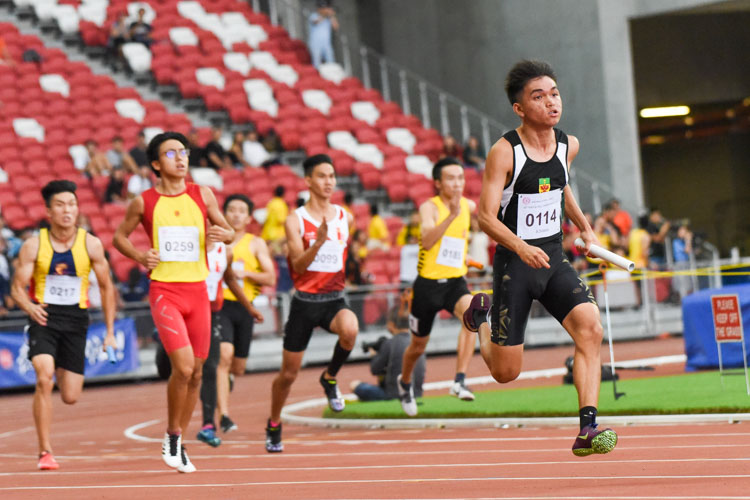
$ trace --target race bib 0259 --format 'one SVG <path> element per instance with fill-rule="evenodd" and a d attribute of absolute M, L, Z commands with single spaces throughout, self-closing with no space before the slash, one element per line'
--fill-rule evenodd
<path fill-rule="evenodd" d="M 200 257 L 200 235 L 199 228 L 194 226 L 161 226 L 158 231 L 160 260 L 163 262 L 198 262 Z"/>

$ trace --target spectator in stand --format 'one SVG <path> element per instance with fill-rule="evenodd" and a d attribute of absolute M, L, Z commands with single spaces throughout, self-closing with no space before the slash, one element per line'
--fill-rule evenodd
<path fill-rule="evenodd" d="M 418 244 L 421 233 L 419 212 L 415 210 L 410 214 L 409 219 L 406 225 L 402 227 L 396 239 L 396 243 L 399 247 L 408 244 Z"/>
<path fill-rule="evenodd" d="M 140 131 L 137 136 L 137 140 L 136 144 L 129 152 L 130 156 L 137 167 L 148 166 L 149 164 L 147 156 L 147 145 L 145 139 L 145 135 L 144 131 Z"/>
<path fill-rule="evenodd" d="M 690 269 L 690 256 L 693 251 L 693 235 L 689 228 L 689 222 L 685 220 L 680 222 L 675 236 L 672 241 L 672 247 L 674 263 L 674 267 L 676 271 L 684 271 Z M 673 279 L 673 288 L 679 295 L 680 299 L 692 292 L 692 281 L 690 276 L 684 275 L 676 275 Z"/>
<path fill-rule="evenodd" d="M 652 208 L 649 217 L 649 223 L 646 229 L 651 237 L 651 242 L 649 248 L 649 267 L 656 269 L 663 269 L 666 265 L 666 248 L 665 243 L 671 226 L 669 222 L 665 220 L 658 208 Z"/>
<path fill-rule="evenodd" d="M 372 344 L 363 343 L 363 349 L 373 356 L 370 362 L 370 372 L 378 379 L 378 386 L 354 380 L 351 384 L 351 388 L 361 401 L 373 401 L 395 399 L 399 397 L 397 379 L 401 372 L 404 351 L 410 342 L 409 319 L 412 289 L 407 287 L 401 294 L 399 300 L 388 312 L 387 329 L 393 336 L 389 338 L 382 337 Z M 421 397 L 423 391 L 422 387 L 426 369 L 426 354 L 422 354 L 416 364 L 413 374 L 414 392 L 416 397 Z"/>
<path fill-rule="evenodd" d="M 125 201 L 125 197 L 123 195 L 125 184 L 125 172 L 123 168 L 114 168 L 111 172 L 110 179 L 105 192 L 104 199 L 104 203 L 120 203 Z"/>
<path fill-rule="evenodd" d="M 137 20 L 131 23 L 129 29 L 129 33 L 131 41 L 144 44 L 146 47 L 150 47 L 154 40 L 151 38 L 152 26 L 145 22 L 145 18 L 146 10 L 142 8 L 138 10 L 138 16 Z"/>
<path fill-rule="evenodd" d="M 370 204 L 370 212 L 371 218 L 368 225 L 368 237 L 367 246 L 368 250 L 376 249 L 387 250 L 390 248 L 390 235 L 386 224 L 384 220 L 379 214 L 379 209 L 377 204 Z"/>
<path fill-rule="evenodd" d="M 223 134 L 223 129 L 219 126 L 214 126 L 212 129 L 212 140 L 205 146 L 205 154 L 207 162 L 207 166 L 218 171 L 225 168 L 232 168 L 232 163 L 226 151 L 220 142 Z"/>
<path fill-rule="evenodd" d="M 649 257 L 650 235 L 646 229 L 649 224 L 649 218 L 647 214 L 643 214 L 638 219 L 638 227 L 630 231 L 629 239 L 629 249 L 628 258 L 635 263 L 637 269 L 647 269 Z"/>
<path fill-rule="evenodd" d="M 85 145 L 89 158 L 84 170 L 85 175 L 90 178 L 109 175 L 112 168 L 106 155 L 99 150 L 96 141 L 89 139 L 91 140 L 86 141 Z"/>
<path fill-rule="evenodd" d="M 600 216 L 595 220 L 593 228 L 603 246 L 615 253 L 624 253 L 626 246 L 620 233 L 618 228 L 613 223 L 614 216 L 616 212 L 611 204 L 608 204 Z"/>
<path fill-rule="evenodd" d="M 189 132 L 187 137 L 188 141 L 188 149 L 190 150 L 189 159 L 189 167 L 207 167 L 206 151 L 205 148 L 201 147 L 199 143 L 199 135 L 197 129 L 191 129 Z"/>
<path fill-rule="evenodd" d="M 267 167 L 278 164 L 281 164 L 281 159 L 280 155 L 283 150 L 280 138 L 277 134 L 274 129 L 270 129 L 262 139 L 262 144 L 271 157 L 262 164 L 262 166 Z"/>
<path fill-rule="evenodd" d="M 356 228 L 356 218 L 353 209 L 353 195 L 347 191 L 344 195 L 343 203 L 342 208 L 352 216 L 352 222 L 349 228 L 350 239 L 352 237 Z"/>
<path fill-rule="evenodd" d="M 486 155 L 477 138 L 473 136 L 470 136 L 464 149 L 463 154 L 463 161 L 465 166 L 480 170 L 484 169 Z"/>
<path fill-rule="evenodd" d="M 147 275 L 141 271 L 137 265 L 134 265 L 129 272 L 127 282 L 122 284 L 121 289 L 121 295 L 123 300 L 127 302 L 140 302 L 146 300 L 148 295 L 150 281 Z"/>
<path fill-rule="evenodd" d="M 614 213 L 612 220 L 612 222 L 619 231 L 620 234 L 624 236 L 629 235 L 631 231 L 633 223 L 631 216 L 627 211 L 621 208 L 620 201 L 614 197 L 609 203 Z"/>
<path fill-rule="evenodd" d="M 339 30 L 339 24 L 330 0 L 318 0 L 316 12 L 310 15 L 309 22 L 309 39 L 308 44 L 314 68 L 318 68 L 322 62 L 335 62 L 332 43 L 333 31 Z"/>
<path fill-rule="evenodd" d="M 462 153 L 461 149 L 456 142 L 454 138 L 450 135 L 446 135 L 443 140 L 443 149 L 440 157 L 451 157 L 458 158 L 462 157 Z"/>
<path fill-rule="evenodd" d="M 272 157 L 259 141 L 257 132 L 252 130 L 248 131 L 242 144 L 242 155 L 248 164 L 254 167 L 258 167 L 262 165 Z"/>
<path fill-rule="evenodd" d="M 113 169 L 124 168 L 129 173 L 133 173 L 137 172 L 137 164 L 126 150 L 124 149 L 122 137 L 116 135 L 111 142 L 111 149 L 106 153 L 107 159 Z"/>
<path fill-rule="evenodd" d="M 122 46 L 130 40 L 130 31 L 126 21 L 127 15 L 127 11 L 120 11 L 117 15 L 110 28 L 109 36 L 107 44 L 108 58 L 110 64 L 113 70 L 117 70 L 119 66 L 125 68 L 126 64 L 122 51 Z"/>
<path fill-rule="evenodd" d="M 230 162 L 234 168 L 242 169 L 251 165 L 245 160 L 243 150 L 243 144 L 245 140 L 245 134 L 240 131 L 236 131 L 233 136 L 233 143 L 227 153 Z"/>
<path fill-rule="evenodd" d="M 7 45 L 3 37 L 0 35 L 0 65 L 15 66 L 15 62 L 12 57 L 8 50 Z"/>
<path fill-rule="evenodd" d="M 129 179 L 127 186 L 127 198 L 134 198 L 152 187 L 151 174 L 151 168 L 147 165 L 143 165 L 138 168 L 138 172 Z"/>
<path fill-rule="evenodd" d="M 274 197 L 270 200 L 266 206 L 267 216 L 262 229 L 261 237 L 266 241 L 270 243 L 285 239 L 285 235 L 284 224 L 289 212 L 289 208 L 283 197 L 285 193 L 285 187 L 280 185 L 275 188 L 274 193 Z"/>
<path fill-rule="evenodd" d="M 6 316 L 9 310 L 14 308 L 15 306 L 14 302 L 10 294 L 10 286 L 12 273 L 11 270 L 11 266 L 7 256 L 8 247 L 4 238 L 0 235 L 0 316 Z"/>

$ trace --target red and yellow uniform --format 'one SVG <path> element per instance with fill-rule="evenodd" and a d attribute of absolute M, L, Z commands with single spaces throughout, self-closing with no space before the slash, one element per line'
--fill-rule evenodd
<path fill-rule="evenodd" d="M 207 358 L 210 341 L 210 310 L 206 282 L 209 275 L 206 253 L 206 220 L 207 210 L 198 185 L 187 183 L 185 192 L 175 195 L 160 194 L 154 187 L 143 192 L 144 210 L 142 221 L 153 247 L 159 251 L 160 262 L 150 273 L 151 281 L 149 296 L 154 322 L 167 353 L 191 344 L 196 357 Z"/>

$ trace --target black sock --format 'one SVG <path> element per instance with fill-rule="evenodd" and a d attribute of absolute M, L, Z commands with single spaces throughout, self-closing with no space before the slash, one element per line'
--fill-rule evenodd
<path fill-rule="evenodd" d="M 597 413 L 597 407 L 587 406 L 579 409 L 580 428 L 582 429 L 587 426 L 595 424 L 595 421 Z"/>
<path fill-rule="evenodd" d="M 334 349 L 333 355 L 327 369 L 327 373 L 331 376 L 335 378 L 339 370 L 350 354 L 352 350 L 347 350 L 340 346 L 340 342 L 337 342 Z"/>
<path fill-rule="evenodd" d="M 456 382 L 462 384 L 464 383 L 465 377 L 465 373 L 460 372 L 455 374 L 454 382 Z"/>
<path fill-rule="evenodd" d="M 399 382 L 401 386 L 405 391 L 409 391 L 409 390 L 411 387 L 411 382 L 404 382 L 403 380 L 399 380 Z"/>

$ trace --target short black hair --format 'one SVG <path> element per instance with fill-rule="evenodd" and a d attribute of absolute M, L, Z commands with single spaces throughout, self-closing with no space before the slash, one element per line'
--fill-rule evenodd
<path fill-rule="evenodd" d="M 507 76 L 505 82 L 505 90 L 511 105 L 519 101 L 521 93 L 528 82 L 539 77 L 547 76 L 556 81 L 558 80 L 553 69 L 549 63 L 543 61 L 533 60 L 521 60 L 512 67 Z"/>
<path fill-rule="evenodd" d="M 375 216 L 379 214 L 379 208 L 377 204 L 375 203 L 371 203 L 369 209 L 370 207 L 370 214 L 371 216 Z"/>
<path fill-rule="evenodd" d="M 50 207 L 51 201 L 54 195 L 66 192 L 72 193 L 77 197 L 76 192 L 77 186 L 73 181 L 67 180 L 52 180 L 41 189 L 41 194 L 47 207 Z"/>
<path fill-rule="evenodd" d="M 343 200 L 346 205 L 350 205 L 353 201 L 353 197 L 352 193 L 347 191 L 348 192 L 345 192 Z"/>
<path fill-rule="evenodd" d="M 303 166 L 304 174 L 306 177 L 311 175 L 315 167 L 321 164 L 326 163 L 333 165 L 333 161 L 328 155 L 322 154 L 318 154 L 309 157 L 303 162 Z"/>
<path fill-rule="evenodd" d="M 274 196 L 279 197 L 283 197 L 283 196 L 285 193 L 285 188 L 283 185 L 279 185 L 277 186 L 276 186 L 273 193 L 274 193 Z"/>
<path fill-rule="evenodd" d="M 168 140 L 174 139 L 182 143 L 185 148 L 189 148 L 189 143 L 186 137 L 182 133 L 171 131 L 158 134 L 152 138 L 147 147 L 147 154 L 149 165 L 157 177 L 161 177 L 161 173 L 152 167 L 151 162 L 158 161 L 159 155 L 159 150 L 161 145 Z"/>
<path fill-rule="evenodd" d="M 121 136 L 117 135 L 112 138 L 111 142 L 117 142 L 115 141 L 123 142 L 123 138 Z"/>
<path fill-rule="evenodd" d="M 226 212 L 230 203 L 231 202 L 237 200 L 241 201 L 247 204 L 248 208 L 248 213 L 252 215 L 254 208 L 254 204 L 249 197 L 243 194 L 239 193 L 235 193 L 228 196 L 225 200 L 223 207 L 223 212 Z"/>
<path fill-rule="evenodd" d="M 441 180 L 441 175 L 443 167 L 455 165 L 459 166 L 463 168 L 463 163 L 455 157 L 447 156 L 442 158 L 435 163 L 432 170 L 432 174 L 433 180 L 437 181 Z"/>

